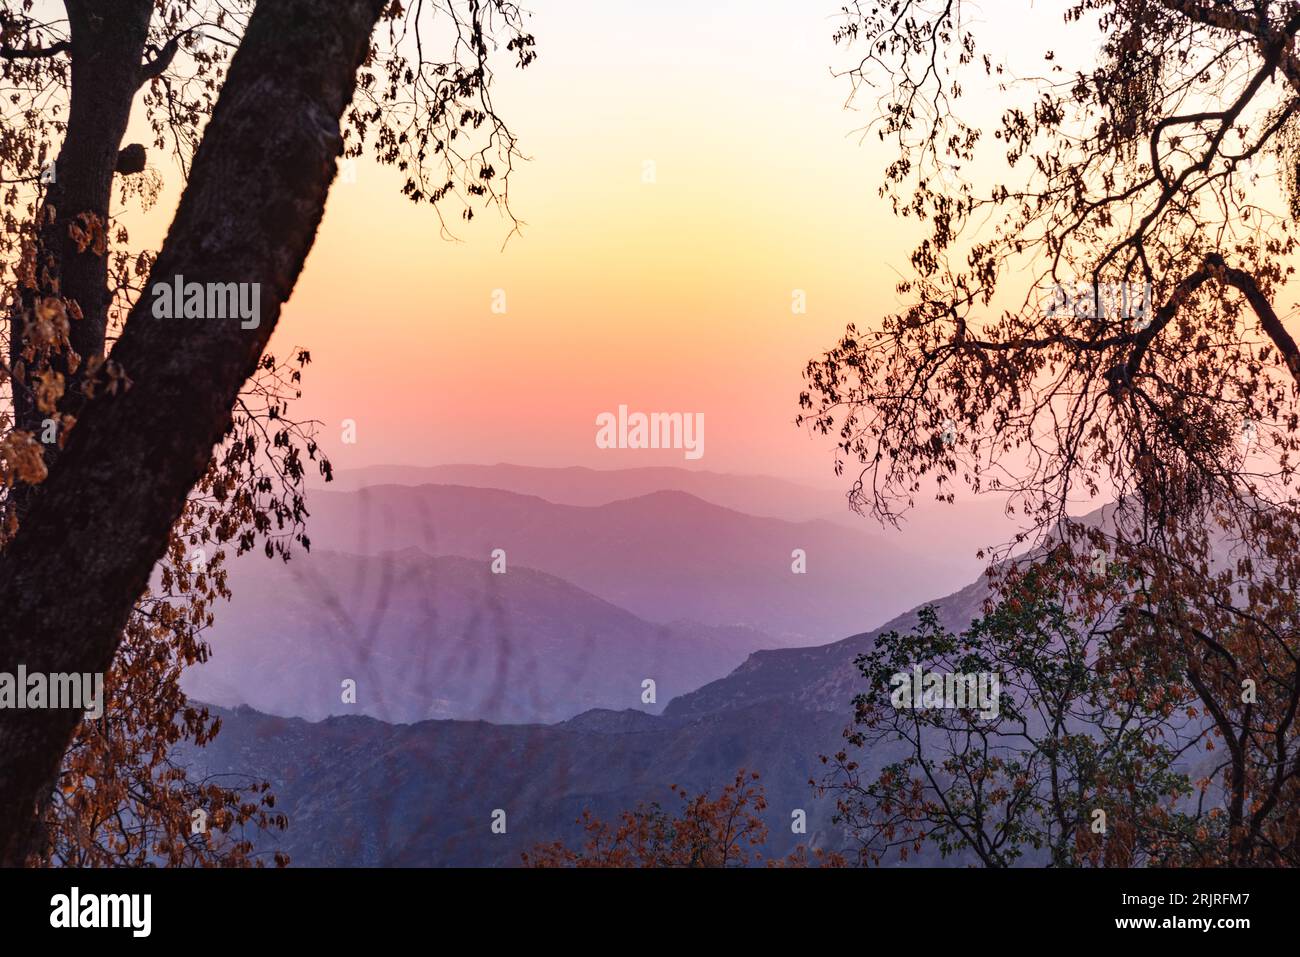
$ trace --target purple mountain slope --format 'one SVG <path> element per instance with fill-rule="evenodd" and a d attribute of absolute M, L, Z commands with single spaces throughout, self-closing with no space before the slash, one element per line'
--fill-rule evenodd
<path fill-rule="evenodd" d="M 814 487 L 770 476 L 733 474 L 666 466 L 602 470 L 576 466 L 548 468 L 501 463 L 496 465 L 378 466 L 338 471 L 329 489 L 353 491 L 375 485 L 452 485 L 496 489 L 539 497 L 561 505 L 597 506 L 663 491 L 678 491 L 753 515 L 802 521 L 848 513 L 843 491 Z"/>
<path fill-rule="evenodd" d="M 224 705 L 246 704 L 270 713 L 318 719 L 331 714 L 362 713 L 396 722 L 450 717 L 511 722 L 555 722 L 592 708 L 643 708 L 657 712 L 668 699 L 728 673 L 755 649 L 775 646 L 775 640 L 746 626 L 707 626 L 689 622 L 653 624 L 553 576 L 513 563 L 504 575 L 492 574 L 487 563 L 458 557 L 432 557 L 411 549 L 368 557 L 315 551 L 285 563 L 247 555 L 231 568 L 232 604 L 218 610 L 211 661 L 188 672 L 184 687 L 194 697 Z M 343 702 L 342 681 L 356 681 L 356 705 Z M 643 705 L 645 680 L 654 681 L 655 705 Z"/>
<path fill-rule="evenodd" d="M 748 625 L 793 645 L 820 643 L 863 630 L 963 581 L 944 548 L 922 558 L 876 537 L 824 521 L 793 522 L 753 516 L 718 506 L 681 492 L 660 492 L 598 506 L 559 505 L 539 498 L 490 489 L 429 485 L 372 487 L 352 492 L 313 492 L 309 499 L 313 543 L 332 550 L 365 554 L 415 547 L 431 554 L 464 556 L 488 564 L 495 549 L 504 550 L 508 568 L 518 565 L 545 570 L 649 620 L 664 623 L 684 618 L 714 625 Z M 802 553 L 805 573 L 793 571 Z"/>
<path fill-rule="evenodd" d="M 563 839 L 576 847 L 583 841 L 579 815 L 586 809 L 607 820 L 643 801 L 675 806 L 668 784 L 715 792 L 741 768 L 760 772 L 769 803 L 764 813 L 771 833 L 763 854 L 780 857 L 799 844 L 851 850 L 851 843 L 833 822 L 834 804 L 809 784 L 826 772 L 818 757 L 840 748 L 859 681 L 852 659 L 886 629 L 911 627 L 916 615 L 910 611 L 879 629 L 818 647 L 758 650 L 730 674 L 673 699 L 661 715 L 642 709 L 594 709 L 553 725 L 442 721 L 396 725 L 361 717 L 337 717 L 318 723 L 272 717 L 244 708 L 222 714 L 223 731 L 208 748 L 188 754 L 196 773 L 243 774 L 271 781 L 291 823 L 287 834 L 259 836 L 258 847 L 285 849 L 299 865 L 387 866 L 514 865 L 537 843 Z M 936 602 L 944 621 L 959 628 L 977 614 L 986 590 L 982 580 Z M 507 840 L 491 833 L 489 824 L 496 809 L 508 812 Z M 807 814 L 807 834 L 794 835 L 788 823 L 797 810 Z M 868 772 L 896 757 L 884 751 L 866 756 Z M 937 864 L 941 859 L 928 847 L 914 862 Z"/>
<path fill-rule="evenodd" d="M 359 717 L 332 718 L 317 724 L 271 717 L 246 709 L 223 713 L 224 730 L 208 748 L 190 755 L 197 773 L 246 774 L 271 780 L 292 823 L 288 835 L 258 837 L 260 848 L 283 847 L 299 865 L 510 865 L 535 844 L 562 839 L 573 845 L 582 844 L 581 811 L 590 810 L 608 821 L 639 803 L 657 801 L 673 807 L 668 784 L 715 792 L 741 768 L 760 772 L 767 793 L 770 836 L 764 855 L 781 856 L 797 842 L 852 851 L 852 842 L 834 825 L 834 804 L 809 784 L 827 772 L 817 756 L 838 751 L 862 680 L 852 662 L 887 630 L 910 628 L 916 621 L 916 608 L 875 629 L 820 646 L 757 650 L 730 673 L 674 698 L 660 715 L 643 708 L 597 708 L 552 725 L 443 721 L 396 725 Z M 980 613 L 988 589 L 982 578 L 943 598 L 931 600 L 947 628 L 962 629 Z M 861 755 L 866 776 L 898 758 L 897 748 L 880 747 Z M 962 865 L 974 862 L 959 857 L 943 859 L 928 845 L 910 863 Z M 507 811 L 508 835 L 494 835 L 488 824 L 497 809 Z M 793 835 L 788 822 L 800 810 L 807 814 L 807 835 Z"/>
<path fill-rule="evenodd" d="M 974 577 L 984 565 L 975 557 L 980 548 L 1010 540 L 1019 526 L 1003 514 L 1004 502 L 992 495 L 946 504 L 922 500 L 905 517 L 900 529 L 884 528 L 875 520 L 851 512 L 843 484 L 821 487 L 768 476 L 726 473 L 667 466 L 613 469 L 574 467 L 537 467 L 502 463 L 492 465 L 378 466 L 338 471 L 328 489 L 353 491 L 372 485 L 452 485 L 497 489 L 537 497 L 562 505 L 597 506 L 663 491 L 681 491 L 710 503 L 751 515 L 797 521 L 821 519 L 877 537 L 903 549 L 924 550 L 941 541 L 955 577 L 941 582 L 943 588 L 955 588 Z"/>

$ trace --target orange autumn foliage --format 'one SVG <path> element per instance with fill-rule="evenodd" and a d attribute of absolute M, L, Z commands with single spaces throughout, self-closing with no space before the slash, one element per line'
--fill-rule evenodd
<path fill-rule="evenodd" d="M 682 803 L 678 814 L 671 814 L 656 802 L 623 812 L 617 823 L 602 822 L 587 809 L 579 820 L 587 837 L 581 850 L 570 848 L 560 841 L 539 845 L 521 856 L 524 867 L 629 868 L 713 868 L 742 867 L 761 862 L 759 848 L 767 841 L 768 829 L 761 815 L 768 805 L 757 773 L 741 769 L 713 800 L 706 792 L 691 797 L 686 789 L 674 784 L 669 789 Z M 843 856 L 817 849 L 810 852 L 802 846 L 783 861 L 768 861 L 768 866 L 845 866 Z"/>
<path fill-rule="evenodd" d="M 185 669 L 208 660 L 211 650 L 204 634 L 214 623 L 218 601 L 231 599 L 225 566 L 228 548 L 241 553 L 260 546 L 267 557 L 288 558 L 292 545 L 306 546 L 302 492 L 306 460 L 316 461 L 328 481 L 333 472 L 313 440 L 315 423 L 297 423 L 285 414 L 292 400 L 300 397 L 301 373 L 311 356 L 303 349 L 286 365 L 267 355 L 241 398 L 241 411 L 174 528 L 154 586 L 136 602 L 104 685 L 104 715 L 82 721 L 65 756 L 58 783 L 44 814 L 41 846 L 27 861 L 33 866 L 286 866 L 289 858 L 278 850 L 265 858 L 254 851 L 253 831 L 286 829 L 289 819 L 277 810 L 269 784 L 246 775 L 197 776 L 190 762 L 177 760 L 178 748 L 203 748 L 220 732 L 220 719 L 189 699 L 180 686 Z"/>

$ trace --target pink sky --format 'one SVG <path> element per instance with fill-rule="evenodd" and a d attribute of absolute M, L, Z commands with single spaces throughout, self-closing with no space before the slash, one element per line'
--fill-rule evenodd
<path fill-rule="evenodd" d="M 770 474 L 842 488 L 832 472 L 832 439 L 811 436 L 793 425 L 805 362 L 835 342 L 849 321 L 868 327 L 899 306 L 893 286 L 906 270 L 915 227 L 892 216 L 876 187 L 890 149 L 860 134 L 871 113 L 845 110 L 849 81 L 831 75 L 854 58 L 831 42 L 837 5 L 729 0 L 703 6 L 678 0 L 647 7 L 582 0 L 542 0 L 530 5 L 541 57 L 526 72 L 502 72 L 495 100 L 531 159 L 515 169 L 511 208 L 527 225 L 502 248 L 509 224 L 491 209 L 444 240 L 435 211 L 402 198 L 399 173 L 358 160 L 355 182 L 335 182 L 317 242 L 271 345 L 278 354 L 302 344 L 314 353 L 298 415 L 323 420 L 322 441 L 338 468 L 387 463 L 507 462 L 604 468 L 663 465 Z M 596 416 L 624 405 L 643 412 L 704 413 L 706 452 L 696 461 L 673 449 L 609 450 L 596 447 Z M 178 178 L 167 161 L 155 156 L 169 188 L 134 236 L 155 244 L 171 215 Z M 344 420 L 356 421 L 356 444 L 341 443 Z M 499 289 L 505 296 L 506 314 L 491 311 Z M 798 294 L 806 298 L 806 313 L 791 309 Z"/>

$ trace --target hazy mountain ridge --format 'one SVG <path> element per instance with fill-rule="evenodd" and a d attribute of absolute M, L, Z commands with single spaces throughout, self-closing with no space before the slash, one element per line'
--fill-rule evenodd
<path fill-rule="evenodd" d="M 807 781 L 818 772 L 817 754 L 835 747 L 843 725 L 839 715 L 768 705 L 682 723 L 644 714 L 633 719 L 637 731 L 614 711 L 558 725 L 498 725 L 485 722 L 432 721 L 400 726 L 362 717 L 335 717 L 316 723 L 264 715 L 250 709 L 218 710 L 224 729 L 206 749 L 181 753 L 198 774 L 239 774 L 270 781 L 291 825 L 286 833 L 259 836 L 258 847 L 284 849 L 298 866 L 513 866 L 536 844 L 562 839 L 580 847 L 583 832 L 577 822 L 584 809 L 610 820 L 642 801 L 677 807 L 668 785 L 715 793 L 741 766 L 760 771 L 769 802 L 769 855 L 787 854 L 798 842 L 841 843 L 830 823 L 833 802 L 815 796 Z M 807 812 L 808 834 L 796 836 L 788 825 L 795 808 Z M 492 814 L 499 809 L 507 813 L 507 834 L 491 833 Z"/>
<path fill-rule="evenodd" d="M 665 717 L 680 719 L 778 700 L 817 710 L 843 710 L 852 697 L 858 674 L 853 662 L 858 655 L 871 650 L 878 635 L 891 631 L 905 632 L 916 624 L 920 608 L 930 604 L 937 608 L 940 621 L 951 630 L 961 630 L 981 614 L 983 603 L 990 593 L 986 581 L 982 578 L 951 595 L 924 603 L 875 629 L 825 645 L 802 648 L 785 648 L 757 651 L 732 673 L 671 701 L 665 709 Z"/>
<path fill-rule="evenodd" d="M 817 488 L 783 479 L 758 475 L 745 475 L 663 466 L 602 470 L 583 467 L 537 467 L 500 463 L 492 465 L 374 466 L 339 471 L 328 487 L 337 490 L 353 490 L 380 485 L 453 485 L 495 489 L 542 498 L 556 504 L 596 506 L 662 491 L 682 491 L 711 503 L 754 515 L 800 521 L 848 513 L 842 490 Z"/>
<path fill-rule="evenodd" d="M 489 563 L 455 556 L 429 556 L 415 548 L 368 557 L 317 550 L 284 563 L 247 555 L 233 564 L 230 579 L 235 601 L 219 611 L 211 636 L 214 656 L 186 674 L 185 688 L 193 696 L 227 706 L 246 704 L 269 713 L 318 719 L 333 714 L 363 713 L 397 723 L 450 717 L 526 723 L 559 721 L 592 708 L 646 707 L 657 712 L 668 699 L 729 672 L 756 648 L 777 646 L 776 640 L 751 628 L 710 626 L 693 622 L 651 623 L 553 575 L 513 563 L 505 575 L 491 574 Z M 340 683 L 347 677 L 357 682 L 357 704 L 343 703 Z M 642 705 L 643 680 L 654 680 L 657 704 Z"/>
<path fill-rule="evenodd" d="M 511 865 L 537 843 L 564 839 L 575 846 L 583 839 L 576 821 L 584 809 L 606 819 L 649 800 L 676 807 L 668 786 L 716 793 L 741 767 L 760 772 L 770 805 L 768 856 L 782 856 L 798 843 L 842 848 L 831 799 L 817 797 L 810 782 L 825 772 L 818 755 L 835 752 L 850 718 L 857 676 L 852 660 L 884 629 L 911 627 L 917 608 L 942 589 L 932 587 L 931 563 L 823 520 L 792 522 L 743 514 L 681 490 L 658 490 L 600 505 L 563 505 L 517 491 L 432 484 L 311 493 L 313 542 L 339 550 L 335 555 L 315 553 L 297 569 L 329 585 L 288 601 L 284 580 L 239 562 L 233 590 L 251 596 L 243 625 L 219 613 L 214 663 L 253 653 L 268 693 L 283 698 L 314 636 L 331 620 L 347 622 L 338 636 L 374 634 L 368 658 L 420 672 L 408 656 L 385 644 L 398 638 L 491 621 L 532 644 L 505 655 L 505 678 L 493 685 L 503 710 L 472 712 L 493 720 L 418 720 L 431 716 L 429 687 L 397 688 L 397 707 L 412 724 L 362 717 L 368 685 L 360 682 L 358 705 L 338 707 L 337 672 L 346 662 L 331 662 L 315 691 L 332 709 L 354 711 L 313 723 L 247 709 L 221 711 L 223 731 L 206 749 L 189 752 L 196 773 L 244 773 L 271 781 L 292 826 L 287 834 L 260 837 L 259 847 L 283 847 L 299 865 Z M 632 646 L 632 657 L 643 662 L 644 645 L 657 640 L 680 677 L 659 682 L 663 714 L 636 699 L 643 667 L 625 674 L 592 656 L 592 643 L 574 640 L 575 623 L 603 637 L 607 648 Z M 518 682 L 529 667 L 549 669 L 541 685 L 570 687 L 564 663 L 579 661 L 618 690 L 584 708 L 571 695 L 567 714 L 519 704 L 528 697 Z M 964 628 L 984 600 L 983 577 L 936 602 L 950 627 Z M 774 639 L 734 622 L 773 620 L 808 642 L 812 633 L 851 637 L 799 647 L 761 648 Z M 506 549 L 508 574 L 490 575 L 491 549 Z M 808 575 L 790 571 L 791 548 L 808 552 Z M 270 627 L 258 609 L 281 603 L 283 623 Z M 789 828 L 794 809 L 807 812 L 808 833 L 796 835 Z M 380 608 L 383 631 L 364 628 L 366 609 Z M 494 810 L 505 810 L 507 835 L 489 828 Z M 691 683 L 690 669 L 718 664 L 718 670 Z M 322 593 L 350 593 L 348 601 L 322 601 Z M 699 625 L 679 620 L 700 616 L 723 624 Z M 866 755 L 868 770 L 891 756 Z M 442 583 L 426 595 L 419 586 L 428 579 Z M 891 620 L 864 633 L 862 623 Z"/>
<path fill-rule="evenodd" d="M 820 644 L 893 616 L 941 590 L 935 582 L 954 578 L 941 555 L 923 558 L 874 537 L 825 521 L 796 522 L 757 517 L 709 503 L 683 492 L 666 491 L 598 506 L 558 505 L 536 497 L 495 490 L 454 486 L 388 486 L 349 492 L 313 492 L 308 500 L 314 546 L 366 555 L 415 547 L 435 555 L 458 555 L 488 562 L 494 549 L 504 550 L 508 564 L 541 569 L 651 621 L 668 622 L 683 618 L 713 625 L 745 624 L 780 638 L 783 644 Z M 796 548 L 806 554 L 806 574 L 791 570 Z"/>
<path fill-rule="evenodd" d="M 298 865 L 386 866 L 514 865 L 536 843 L 562 839 L 577 847 L 583 838 L 577 820 L 584 809 L 608 820 L 641 802 L 658 801 L 675 808 L 668 785 L 715 793 L 741 768 L 759 771 L 769 803 L 767 856 L 784 856 L 798 843 L 843 849 L 846 837 L 832 824 L 833 798 L 817 796 L 811 782 L 826 772 L 818 757 L 840 749 L 857 677 L 852 661 L 883 631 L 911 627 L 915 609 L 874 630 L 820 647 L 758 651 L 725 677 L 672 700 L 661 716 L 634 709 L 595 709 L 554 725 L 503 725 L 484 722 L 432 721 L 399 726 L 361 717 L 331 718 L 318 723 L 268 716 L 246 708 L 222 712 L 223 731 L 210 746 L 191 756 L 203 773 L 247 773 L 270 780 L 292 824 L 287 834 L 261 838 L 263 847 L 283 847 Z M 949 626 L 961 627 L 977 612 L 987 589 L 982 580 L 935 603 Z M 508 834 L 492 835 L 489 816 L 498 808 L 508 811 Z M 807 812 L 808 834 L 796 836 L 788 825 L 796 808 Z M 879 750 L 862 758 L 868 773 L 897 756 Z M 938 854 L 928 847 L 912 862 L 939 864 Z"/>
<path fill-rule="evenodd" d="M 979 549 L 1012 540 L 1018 526 L 1005 515 L 1003 502 L 992 496 L 967 499 L 955 505 L 922 499 L 902 517 L 901 528 L 884 527 L 874 519 L 851 512 L 845 487 L 838 482 L 832 488 L 764 475 L 728 473 L 674 466 L 598 469 L 577 466 L 543 467 L 499 463 L 491 465 L 449 464 L 430 466 L 381 465 L 337 471 L 334 483 L 316 483 L 317 488 L 354 491 L 374 485 L 454 485 L 501 490 L 540 498 L 556 504 L 596 506 L 664 491 L 681 491 L 710 503 L 758 517 L 769 517 L 798 522 L 820 519 L 860 533 L 883 538 L 891 546 L 926 549 L 935 539 L 947 542 L 953 572 L 956 576 L 935 589 L 955 588 L 974 577 L 982 566 L 975 554 Z"/>

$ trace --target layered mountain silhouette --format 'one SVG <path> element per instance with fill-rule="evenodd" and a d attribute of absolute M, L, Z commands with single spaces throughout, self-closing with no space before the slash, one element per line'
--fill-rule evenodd
<path fill-rule="evenodd" d="M 714 793 L 743 767 L 759 773 L 768 795 L 769 855 L 783 856 L 797 844 L 843 848 L 832 804 L 811 786 L 825 772 L 818 756 L 839 750 L 859 678 L 852 662 L 884 629 L 911 627 L 917 606 L 962 584 L 960 558 L 947 565 L 948 540 L 936 539 L 923 557 L 852 526 L 813 518 L 819 499 L 792 497 L 784 518 L 747 514 L 701 496 L 727 493 L 737 478 L 680 470 L 531 470 L 500 466 L 432 469 L 439 481 L 514 483 L 514 490 L 471 484 L 386 484 L 310 493 L 312 552 L 282 564 L 248 556 L 232 563 L 233 607 L 219 610 L 212 659 L 186 680 L 192 696 L 223 706 L 223 731 L 207 748 L 182 752 L 194 772 L 270 780 L 291 825 L 287 834 L 259 836 L 259 848 L 283 847 L 299 865 L 513 865 L 534 845 L 559 839 L 580 845 L 584 809 L 610 820 L 639 803 L 676 804 L 669 785 Z M 977 615 L 986 592 L 983 578 L 937 602 L 944 622 L 959 629 Z M 750 484 L 749 508 L 783 491 L 775 480 Z M 419 481 L 429 472 L 379 469 L 358 478 Z M 340 681 L 356 681 L 356 704 L 341 700 Z M 795 548 L 806 557 L 806 574 L 791 570 Z M 496 811 L 507 814 L 506 834 L 491 830 Z M 806 833 L 791 830 L 797 810 L 807 817 Z M 642 698 L 646 678 L 655 680 L 655 701 Z M 866 755 L 868 770 L 891 756 Z M 691 487 L 647 490 L 655 481 Z"/>
<path fill-rule="evenodd" d="M 314 551 L 285 563 L 249 555 L 235 562 L 229 576 L 235 601 L 220 611 L 210 637 L 215 653 L 209 662 L 186 673 L 185 690 L 194 697 L 222 705 L 246 704 L 269 713 L 318 719 L 333 714 L 365 714 L 397 722 L 452 717 L 511 722 L 555 722 L 593 708 L 643 708 L 657 713 L 670 698 L 728 673 L 755 649 L 777 646 L 773 638 L 745 626 L 710 626 L 689 622 L 654 624 L 549 574 L 512 563 L 505 574 L 492 574 L 488 562 L 449 556 L 435 557 L 410 548 L 371 556 Z M 356 704 L 344 704 L 341 686 L 349 678 L 356 686 Z M 646 680 L 653 681 L 654 703 L 647 703 Z"/>
<path fill-rule="evenodd" d="M 478 560 L 486 567 L 496 549 L 504 552 L 508 569 L 519 566 L 543 570 L 648 620 L 662 624 L 685 619 L 712 625 L 746 625 L 778 638 L 786 645 L 823 643 L 889 617 L 964 581 L 949 567 L 943 547 L 923 557 L 873 536 L 823 520 L 797 522 L 753 516 L 710 503 L 683 492 L 663 491 L 597 506 L 560 505 L 540 498 L 493 489 L 433 485 L 411 486 L 381 485 L 348 492 L 314 491 L 308 500 L 314 547 L 365 555 L 416 548 L 433 555 L 455 555 Z M 805 573 L 795 573 L 796 550 L 804 556 Z"/>
<path fill-rule="evenodd" d="M 560 839 L 579 847 L 584 834 L 577 820 L 585 809 L 608 821 L 641 802 L 676 807 L 669 785 L 714 793 L 742 767 L 759 773 L 769 801 L 767 856 L 785 856 L 797 846 L 844 848 L 846 839 L 833 822 L 834 800 L 818 795 L 812 784 L 826 772 L 818 757 L 840 749 L 859 679 L 852 660 L 884 631 L 909 628 L 917 619 L 913 610 L 879 628 L 822 647 L 758 651 L 727 676 L 675 699 L 658 715 L 638 710 L 592 710 L 558 724 L 502 725 L 479 721 L 426 721 L 403 726 L 361 717 L 335 717 L 316 723 L 267 715 L 248 708 L 220 712 L 224 730 L 206 749 L 185 752 L 197 773 L 242 775 L 271 782 L 291 825 L 286 833 L 258 837 L 259 847 L 284 849 L 299 866 L 511 866 L 536 844 Z M 953 626 L 968 623 L 984 599 L 982 580 L 936 603 L 942 619 Z M 493 834 L 490 824 L 495 810 L 507 811 L 507 834 Z M 868 772 L 897 756 L 880 751 L 863 757 Z M 795 833 L 790 824 L 797 809 L 806 815 L 807 833 Z M 939 863 L 928 848 L 914 863 Z"/>
<path fill-rule="evenodd" d="M 956 587 L 974 577 L 984 567 L 976 553 L 983 548 L 1010 540 L 1019 526 L 1005 514 L 1005 504 L 994 498 L 967 499 L 955 504 L 921 500 L 906 515 L 899 529 L 885 528 L 873 520 L 850 511 L 844 486 L 820 487 L 769 476 L 726 473 L 667 466 L 612 469 L 577 467 L 538 467 L 505 464 L 452 464 L 433 466 L 382 465 L 336 472 L 334 482 L 318 486 L 338 491 L 383 485 L 452 485 L 495 489 L 542 498 L 555 504 L 597 506 L 665 491 L 680 491 L 713 504 L 752 515 L 798 522 L 821 519 L 878 537 L 907 549 L 929 551 L 937 542 L 943 545 L 937 592 Z"/>
<path fill-rule="evenodd" d="M 843 490 L 818 488 L 770 476 L 733 474 L 666 466 L 601 470 L 577 466 L 552 468 L 506 464 L 489 465 L 380 466 L 338 471 L 328 489 L 348 491 L 381 485 L 455 485 L 478 488 L 492 488 L 541 498 L 562 505 L 596 506 L 665 491 L 681 491 L 711 503 L 753 515 L 799 521 L 819 519 L 854 521 L 847 513 L 846 500 Z"/>

